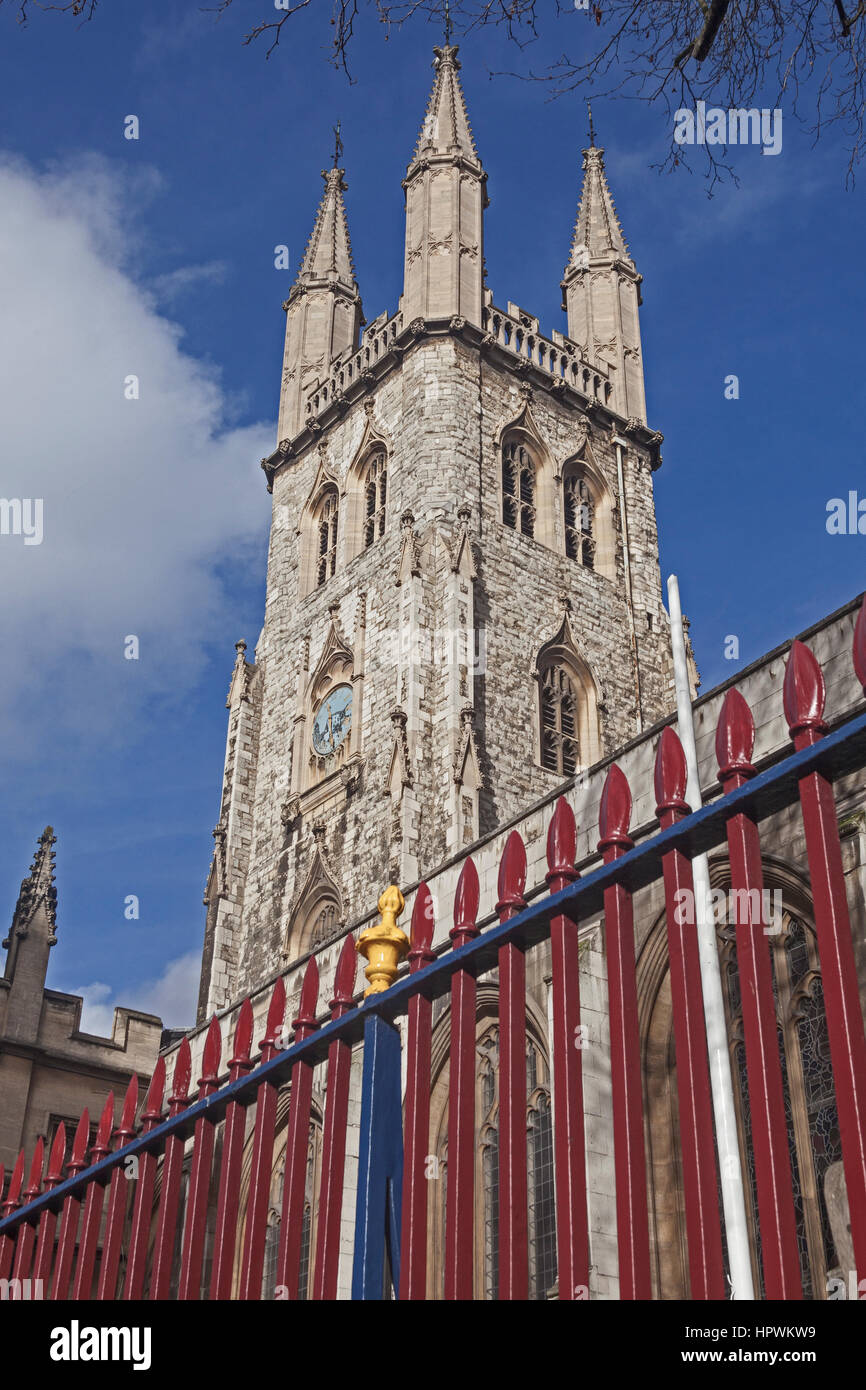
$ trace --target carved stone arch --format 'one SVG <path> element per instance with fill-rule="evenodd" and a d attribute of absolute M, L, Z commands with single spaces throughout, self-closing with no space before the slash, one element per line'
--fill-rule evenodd
<path fill-rule="evenodd" d="M 585 433 L 577 448 L 563 463 L 560 470 L 563 526 L 562 549 L 573 559 L 613 582 L 616 578 L 616 499 L 594 455 L 591 440 Z M 584 501 L 588 508 L 589 527 L 581 526 L 580 504 Z M 585 500 L 580 495 L 582 481 L 589 496 Z"/>
<path fill-rule="evenodd" d="M 637 958 L 636 969 L 649 1194 L 650 1231 L 655 1298 L 687 1299 L 689 1295 L 687 1251 L 666 917 L 663 911 L 655 918 Z M 797 1038 L 798 1025 L 820 982 L 813 908 L 807 879 L 788 860 L 772 855 L 762 856 L 764 889 L 782 894 L 782 930 L 768 937 L 776 985 L 777 1026 L 784 1051 L 788 1091 L 786 1106 L 796 1149 L 802 1231 L 808 1251 L 807 1266 L 812 1288 L 810 1297 L 825 1297 L 827 1268 L 822 1228 L 819 1165 L 814 1153 L 806 1097 L 807 1092 Z M 729 1016 L 728 1025 L 743 1171 L 749 1173 L 746 1132 L 742 1111 L 744 1088 L 742 1023 Z M 717 928 L 727 1010 L 730 1006 L 728 972 L 736 962 L 734 926 L 724 918 Z M 801 950 L 808 958 L 800 980 L 795 980 L 788 970 L 788 949 L 793 927 L 801 927 Z M 712 889 L 730 889 L 730 866 L 726 855 L 718 852 L 710 860 L 710 881 Z M 752 1261 L 756 1292 L 761 1288 L 757 1252 L 757 1219 L 754 1196 L 747 1181 L 747 1206 L 752 1236 Z"/>
<path fill-rule="evenodd" d="M 537 687 L 534 703 L 535 763 L 564 778 L 601 760 L 604 752 L 600 716 L 605 697 L 601 686 L 579 648 L 572 629 L 569 611 L 566 607 L 558 627 L 539 648 L 530 673 Z"/>
<path fill-rule="evenodd" d="M 298 597 L 302 600 L 328 580 L 340 563 L 339 548 L 341 544 L 340 507 L 341 488 L 338 476 L 322 450 L 315 479 L 299 519 L 298 531 L 299 557 Z M 323 577 L 321 570 L 321 527 L 328 521 L 328 555 L 333 554 L 333 563 L 328 559 Z M 333 553 L 330 547 L 333 539 Z"/>
<path fill-rule="evenodd" d="M 555 463 L 549 447 L 543 438 L 533 416 L 531 405 L 527 399 L 517 415 L 501 423 L 495 434 L 500 497 L 499 508 L 499 519 L 519 532 L 526 529 L 520 518 L 509 519 L 512 509 L 509 502 L 505 481 L 506 470 L 520 464 L 519 451 L 523 451 L 531 462 L 534 481 L 533 490 L 531 534 L 536 541 L 552 549 L 557 547 Z"/>
<path fill-rule="evenodd" d="M 344 490 L 345 504 L 344 545 L 346 564 L 368 548 L 368 538 L 366 534 L 367 510 L 367 488 L 372 484 L 375 488 L 375 508 L 377 513 L 381 510 L 381 528 L 377 519 L 374 539 L 378 539 L 387 524 L 390 484 L 390 462 L 392 455 L 392 444 L 390 434 L 375 418 L 372 399 L 365 402 L 369 408 L 359 444 L 347 469 Z M 379 459 L 384 459 L 384 467 L 378 467 Z"/>
<path fill-rule="evenodd" d="M 305 881 L 295 900 L 288 917 L 283 944 L 283 956 L 288 961 L 298 959 L 343 929 L 346 916 L 341 889 L 329 866 L 323 846 L 318 842 Z"/>

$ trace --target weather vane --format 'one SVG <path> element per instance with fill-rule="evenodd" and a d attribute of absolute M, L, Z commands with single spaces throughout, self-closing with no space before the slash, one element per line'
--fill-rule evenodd
<path fill-rule="evenodd" d="M 445 42 L 446 46 L 450 46 L 452 31 L 452 23 L 450 11 L 450 5 L 449 0 L 445 0 L 444 13 L 445 17 L 444 21 L 445 25 Z"/>
<path fill-rule="evenodd" d="M 589 123 L 589 131 L 590 147 L 595 148 L 595 135 L 592 116 L 591 106 L 589 100 L 587 100 L 587 107 Z"/>
<path fill-rule="evenodd" d="M 338 120 L 337 125 L 332 128 L 335 138 L 335 143 L 333 161 L 333 167 L 337 168 L 340 158 L 343 153 L 343 146 L 341 138 L 341 121 Z"/>

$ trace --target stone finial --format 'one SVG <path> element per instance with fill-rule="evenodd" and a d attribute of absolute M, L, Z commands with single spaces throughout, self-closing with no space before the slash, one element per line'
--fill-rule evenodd
<path fill-rule="evenodd" d="M 380 920 L 359 935 L 356 950 L 369 961 L 364 973 L 369 983 L 364 996 L 384 992 L 390 988 L 396 978 L 399 963 L 408 953 L 410 946 L 409 938 L 397 924 L 397 917 L 404 911 L 405 903 L 402 893 L 393 883 L 380 896 L 377 904 L 380 915 Z"/>

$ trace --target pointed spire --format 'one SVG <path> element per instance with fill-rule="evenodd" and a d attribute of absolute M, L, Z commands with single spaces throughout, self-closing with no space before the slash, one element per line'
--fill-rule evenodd
<path fill-rule="evenodd" d="M 562 282 L 562 306 L 568 314 L 568 334 L 586 360 L 605 367 L 614 389 L 613 406 L 624 417 L 646 421 L 646 413 L 639 317 L 641 277 L 629 252 L 605 172 L 604 148 L 595 144 L 596 134 L 589 105 L 590 143 L 583 151 L 583 179 L 569 257 Z"/>
<path fill-rule="evenodd" d="M 603 256 L 613 252 L 630 259 L 628 249 L 606 176 L 604 161 L 604 149 L 592 143 L 583 153 L 583 181 L 567 270 L 573 266 L 583 267 L 587 251 L 591 257 Z M 594 131 L 591 124 L 591 137 L 594 143 Z"/>
<path fill-rule="evenodd" d="M 52 826 L 47 826 L 38 840 L 36 852 L 28 877 L 23 880 L 15 909 L 10 937 L 3 941 L 3 947 L 7 947 L 14 932 L 24 935 L 39 906 L 44 905 L 51 932 L 51 944 L 54 944 L 53 930 L 56 924 L 56 902 L 57 896 L 54 878 L 55 867 L 54 862 L 55 857 L 53 847 L 56 842 Z"/>
<path fill-rule="evenodd" d="M 336 127 L 335 166 L 321 172 L 325 186 L 312 230 L 293 286 L 283 306 L 287 316 L 278 440 L 289 444 L 305 426 L 307 393 L 326 376 L 331 363 L 344 352 L 357 346 L 364 319 L 358 283 L 356 279 L 343 194 L 346 190 L 345 169 L 336 166 L 343 145 Z"/>
<path fill-rule="evenodd" d="M 304 253 L 294 288 L 315 281 L 338 282 L 357 290 L 347 219 L 343 195 L 347 188 L 345 170 L 336 166 L 322 171 L 325 187 L 316 216 L 313 230 Z"/>
<path fill-rule="evenodd" d="M 484 261 L 483 236 L 483 212 L 487 205 L 486 176 L 473 140 L 460 79 L 456 45 L 447 44 L 434 48 L 435 77 L 417 143 L 403 183 L 406 199 L 406 233 L 404 267 L 404 289 L 401 306 L 405 324 L 422 325 L 428 320 L 450 321 L 458 331 L 467 322 L 481 328 L 483 320 Z"/>
<path fill-rule="evenodd" d="M 458 74 L 461 65 L 457 59 L 458 47 L 448 44 L 434 48 L 434 82 L 409 170 L 426 154 L 462 154 L 476 164 L 480 163 L 468 118 L 464 96 Z"/>

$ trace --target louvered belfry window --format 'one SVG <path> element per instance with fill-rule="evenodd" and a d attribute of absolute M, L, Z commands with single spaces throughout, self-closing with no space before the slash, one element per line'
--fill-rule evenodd
<path fill-rule="evenodd" d="M 364 545 L 368 549 L 385 531 L 387 488 L 387 463 L 385 450 L 377 450 L 366 468 L 365 485 Z"/>
<path fill-rule="evenodd" d="M 318 524 L 317 586 L 321 587 L 335 573 L 336 565 L 339 505 L 336 491 L 329 490 L 320 504 Z"/>
<path fill-rule="evenodd" d="M 573 682 L 569 672 L 561 665 L 550 665 L 541 674 L 541 764 L 550 771 L 565 776 L 573 775 L 579 763 L 579 748 L 577 718 L 577 699 Z"/>
<path fill-rule="evenodd" d="M 566 475 L 564 482 L 564 509 L 566 548 L 567 556 L 590 570 L 594 568 L 595 545 L 593 531 L 594 507 L 592 496 L 585 478 L 578 473 L 572 472 Z"/>
<path fill-rule="evenodd" d="M 503 520 L 507 526 L 533 538 L 535 531 L 535 497 L 536 483 L 535 466 L 529 451 L 517 441 L 508 441 L 503 447 L 502 466 Z"/>

